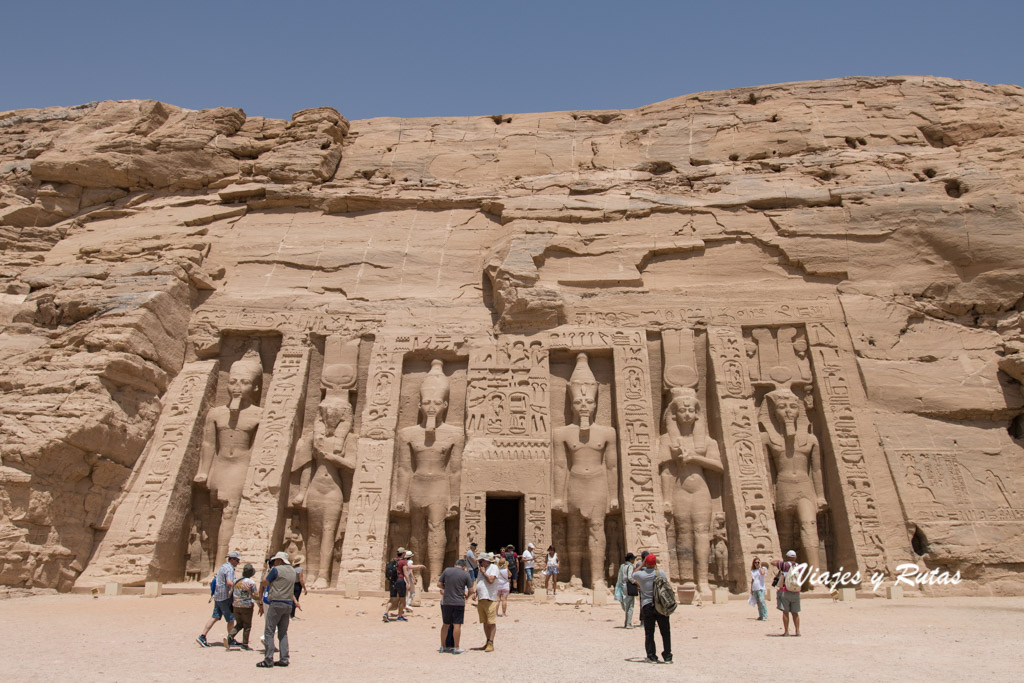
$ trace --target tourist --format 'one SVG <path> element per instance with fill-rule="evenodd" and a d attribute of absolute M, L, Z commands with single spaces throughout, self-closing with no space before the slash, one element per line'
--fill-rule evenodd
<path fill-rule="evenodd" d="M 459 647 L 462 626 L 464 622 L 465 602 L 467 593 L 474 595 L 473 579 L 468 567 L 468 563 L 464 558 L 456 561 L 455 567 L 446 568 L 440 576 L 437 585 L 442 592 L 441 605 L 442 623 L 440 652 L 448 652 L 454 654 L 461 654 L 466 651 Z M 450 636 L 452 645 L 448 645 Z"/>
<path fill-rule="evenodd" d="M 478 600 L 477 604 L 478 616 L 486 637 L 486 643 L 481 649 L 486 652 L 494 652 L 494 638 L 496 630 L 496 621 L 497 605 L 496 601 L 498 570 L 494 563 L 494 557 L 492 553 L 484 553 L 478 558 L 479 570 L 475 586 L 475 593 Z"/>
<path fill-rule="evenodd" d="M 504 550 L 504 556 L 508 565 L 508 570 L 510 574 L 510 582 L 511 590 L 518 591 L 519 557 L 515 550 L 514 545 L 509 544 Z"/>
<path fill-rule="evenodd" d="M 229 633 L 229 638 L 234 639 L 238 632 L 242 631 L 242 642 L 238 645 L 244 650 L 250 650 L 249 642 L 252 625 L 252 619 L 255 606 L 254 598 L 258 593 L 259 587 L 252 578 L 256 572 L 252 564 L 246 564 L 243 569 L 243 578 L 234 584 L 233 595 L 233 610 L 235 617 L 235 625 Z"/>
<path fill-rule="evenodd" d="M 296 573 L 296 579 L 294 587 L 294 596 L 297 600 L 303 593 L 307 592 L 303 578 L 303 571 L 301 565 L 303 560 L 302 556 L 297 556 L 292 565 Z M 292 619 L 298 619 L 294 604 L 290 615 Z"/>
<path fill-rule="evenodd" d="M 477 579 L 478 571 L 478 565 L 476 556 L 477 542 L 471 542 L 470 545 L 465 554 L 465 559 L 474 581 Z"/>
<path fill-rule="evenodd" d="M 407 550 L 405 554 L 405 563 L 404 567 L 407 590 L 407 596 L 405 600 L 405 612 L 411 612 L 411 608 L 409 605 L 415 597 L 417 592 L 416 587 L 416 577 L 414 572 L 426 569 L 426 566 L 422 564 L 413 564 L 413 551 Z"/>
<path fill-rule="evenodd" d="M 544 572 L 545 576 L 545 586 L 547 594 L 554 595 L 557 593 L 557 579 L 559 571 L 559 560 L 553 544 L 547 549 L 546 564 Z"/>
<path fill-rule="evenodd" d="M 272 558 L 273 566 L 261 583 L 261 588 L 268 588 L 269 605 L 266 610 L 264 636 L 265 658 L 256 665 L 261 668 L 269 668 L 273 666 L 287 667 L 289 663 L 288 628 L 293 606 L 301 609 L 298 596 L 295 591 L 296 572 L 290 564 L 287 552 L 279 552 Z M 273 658 L 275 647 L 274 638 L 277 632 L 279 657 L 276 663 Z M 259 616 L 265 616 L 262 601 L 259 607 Z"/>
<path fill-rule="evenodd" d="M 665 663 L 672 663 L 670 624 L 669 617 L 658 613 L 654 604 L 654 585 L 656 577 L 660 576 L 668 580 L 664 572 L 656 568 L 657 560 L 655 554 L 649 554 L 645 557 L 643 568 L 634 572 L 630 580 L 638 586 L 641 600 L 641 620 L 644 626 L 645 636 L 646 662 L 655 664 L 659 661 L 657 656 L 654 637 L 656 623 L 663 642 L 662 656 Z"/>
<path fill-rule="evenodd" d="M 499 616 L 507 616 L 507 602 L 510 589 L 510 582 L 511 574 L 508 563 L 505 557 L 500 557 L 497 562 L 498 572 L 498 578 L 495 584 L 497 588 L 497 598 L 498 602 L 497 609 Z"/>
<path fill-rule="evenodd" d="M 235 619 L 232 607 L 233 600 L 232 596 L 235 577 L 235 569 L 242 558 L 238 552 L 232 551 L 228 554 L 225 562 L 219 569 L 214 579 L 216 584 L 213 596 L 214 604 L 214 610 L 201 635 L 196 638 L 197 642 L 203 647 L 210 647 L 206 637 L 214 624 L 223 617 L 225 620 L 228 634 L 225 640 L 225 649 L 231 649 L 235 644 L 231 636 L 231 632 Z"/>
<path fill-rule="evenodd" d="M 523 593 L 529 595 L 533 594 L 533 578 L 535 562 L 534 551 L 535 547 L 533 543 L 528 543 L 527 547 L 522 556 L 524 580 L 523 583 Z"/>
<path fill-rule="evenodd" d="M 407 590 L 405 567 L 405 548 L 399 547 L 394 561 L 394 569 L 393 580 L 390 580 L 389 593 L 389 602 L 383 617 L 385 624 L 391 620 L 390 613 L 395 610 L 397 614 L 396 621 L 408 621 L 404 615 Z M 391 561 L 385 571 L 390 571 Z"/>
<path fill-rule="evenodd" d="M 757 620 L 762 621 L 767 621 L 767 609 L 765 601 L 765 583 L 766 569 L 756 556 L 753 560 L 751 568 L 751 598 L 747 601 L 752 605 L 756 605 L 758 609 L 758 615 Z"/>
<path fill-rule="evenodd" d="M 797 566 L 797 555 L 796 550 L 789 550 L 786 554 L 786 561 L 775 561 L 770 563 L 779 571 L 781 576 L 777 586 L 777 596 L 776 600 L 777 608 L 782 612 L 784 631 L 783 636 L 789 636 L 790 613 L 792 615 L 794 630 L 794 636 L 800 636 L 800 621 L 799 617 L 801 596 L 799 583 L 794 581 L 787 587 L 786 575 Z"/>
<path fill-rule="evenodd" d="M 628 629 L 632 628 L 632 620 L 635 603 L 635 599 L 638 594 L 638 588 L 631 580 L 634 569 L 635 554 L 627 553 L 619 570 L 614 592 L 615 597 L 620 603 L 625 613 L 625 622 L 623 628 Z"/>

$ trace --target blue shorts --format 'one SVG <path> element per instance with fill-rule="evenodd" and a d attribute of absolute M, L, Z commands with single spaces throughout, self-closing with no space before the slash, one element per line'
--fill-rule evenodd
<path fill-rule="evenodd" d="M 230 623 L 235 621 L 233 610 L 233 602 L 231 597 L 224 600 L 216 600 L 214 609 L 212 615 L 212 619 L 219 619 L 223 617 L 226 622 Z"/>
<path fill-rule="evenodd" d="M 532 568 L 524 568 L 525 573 L 526 577 L 526 580 L 531 581 L 533 580 L 534 569 Z"/>

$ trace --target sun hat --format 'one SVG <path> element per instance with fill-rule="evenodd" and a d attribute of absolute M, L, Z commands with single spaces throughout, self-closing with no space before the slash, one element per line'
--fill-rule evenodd
<path fill-rule="evenodd" d="M 273 560 L 282 560 L 284 564 L 288 564 L 290 565 L 288 553 L 284 552 L 285 551 L 280 551 L 271 558 Z"/>
<path fill-rule="evenodd" d="M 527 546 L 527 548 L 532 550 L 533 548 L 534 550 L 535 546 L 533 543 L 528 543 Z"/>

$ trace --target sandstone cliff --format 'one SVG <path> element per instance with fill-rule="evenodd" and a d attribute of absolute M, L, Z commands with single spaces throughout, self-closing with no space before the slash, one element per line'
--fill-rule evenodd
<path fill-rule="evenodd" d="M 126 101 L 0 113 L 0 584 L 68 588 L 85 569 L 163 409 L 161 398 L 186 361 L 216 356 L 221 341 L 192 312 L 213 307 L 381 316 L 385 327 L 494 335 L 572 326 L 642 327 L 650 334 L 709 322 L 701 310 L 723 300 L 786 303 L 827 298 L 839 301 L 866 398 L 863 410 L 890 466 L 885 475 L 902 509 L 884 510 L 883 523 L 906 534 L 923 564 L 961 569 L 979 591 L 1024 588 L 1024 395 L 1024 217 L 1024 89 L 934 78 L 848 78 L 688 95 L 634 110 L 507 114 L 484 117 L 348 121 L 329 107 L 300 111 L 289 122 L 247 117 L 240 109 L 186 110 L 154 101 Z"/>

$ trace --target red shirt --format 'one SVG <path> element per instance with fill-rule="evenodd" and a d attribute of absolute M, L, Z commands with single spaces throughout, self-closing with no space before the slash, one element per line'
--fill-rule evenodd
<path fill-rule="evenodd" d="M 404 559 L 400 559 L 397 563 L 398 580 L 405 581 L 406 579 L 405 568 L 409 563 Z"/>

